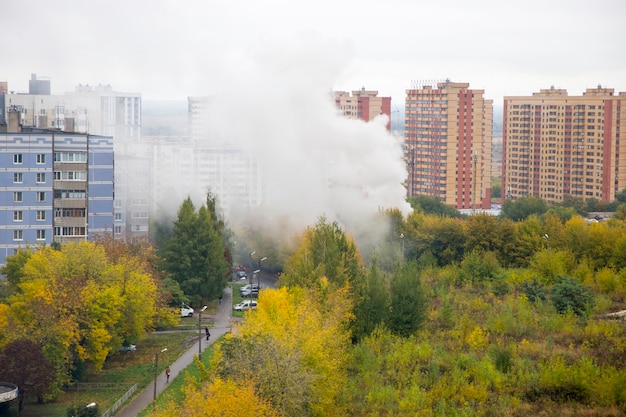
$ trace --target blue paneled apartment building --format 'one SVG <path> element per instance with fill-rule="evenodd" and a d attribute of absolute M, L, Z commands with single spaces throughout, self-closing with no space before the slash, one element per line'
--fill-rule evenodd
<path fill-rule="evenodd" d="M 114 191 L 114 154 L 112 137 L 66 132 L 49 129 L 37 129 L 22 127 L 19 121 L 19 112 L 6 112 L 6 122 L 0 121 L 0 265 L 6 264 L 6 258 L 21 248 L 49 245 L 56 241 L 61 244 L 92 239 L 98 235 L 113 234 Z"/>

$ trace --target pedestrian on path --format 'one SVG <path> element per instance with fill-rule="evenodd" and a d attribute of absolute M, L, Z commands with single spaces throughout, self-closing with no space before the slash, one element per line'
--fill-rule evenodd
<path fill-rule="evenodd" d="M 209 329 L 207 325 L 205 328 L 206 340 L 209 341 L 210 335 Z"/>
<path fill-rule="evenodd" d="M 165 370 L 166 376 L 166 383 L 170 382 L 169 381 L 170 373 L 170 368 L 168 365 Z"/>

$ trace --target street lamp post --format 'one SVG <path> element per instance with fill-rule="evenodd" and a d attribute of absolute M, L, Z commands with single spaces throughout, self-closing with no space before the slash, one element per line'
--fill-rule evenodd
<path fill-rule="evenodd" d="M 257 281 L 259 289 L 261 288 L 260 280 L 261 276 L 261 265 L 263 261 L 267 259 L 267 257 L 264 257 L 260 259 L 258 263 L 258 277 Z"/>
<path fill-rule="evenodd" d="M 198 324 L 199 336 L 199 356 L 201 356 L 201 351 L 202 353 L 201 346 L 202 337 L 201 326 L 201 318 L 202 312 L 206 311 L 207 305 L 203 306 L 201 310 L 199 310 Z"/>
<path fill-rule="evenodd" d="M 257 251 L 252 251 L 250 254 L 250 262 L 249 267 L 250 265 L 249 272 L 250 273 L 252 274 L 253 268 L 253 257 L 256 252 Z M 252 276 L 248 279 L 250 279 L 250 283 L 252 283 Z"/>
<path fill-rule="evenodd" d="M 401 242 L 402 252 L 402 256 L 401 261 L 404 262 L 405 254 L 405 246 L 404 239 L 405 237 L 403 233 L 400 233 Z"/>
<path fill-rule="evenodd" d="M 154 381 L 154 390 L 153 401 L 156 401 L 157 390 L 157 386 L 158 366 L 158 361 L 159 353 L 163 353 L 167 351 L 167 348 L 165 348 L 160 351 L 156 351 L 155 356 L 155 362 Z"/>

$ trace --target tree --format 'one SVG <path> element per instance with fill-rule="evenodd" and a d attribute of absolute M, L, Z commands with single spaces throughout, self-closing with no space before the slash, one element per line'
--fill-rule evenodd
<path fill-rule="evenodd" d="M 426 318 L 427 308 L 427 300 L 425 291 L 422 287 L 419 271 L 415 262 L 405 262 L 397 267 L 392 276 L 390 283 L 390 313 L 388 321 L 388 328 L 395 334 L 405 337 L 407 337 L 416 332 L 422 325 Z"/>
<path fill-rule="evenodd" d="M 342 287 L 347 284 L 354 285 L 361 274 L 362 261 L 353 239 L 344 233 L 336 222 L 328 223 L 325 218 L 321 217 L 314 227 L 308 227 L 301 239 L 301 243 L 295 254 L 286 261 L 284 272 L 280 276 L 281 283 L 290 286 L 299 286 L 310 288 L 318 286 L 323 278 L 336 287 Z"/>
<path fill-rule="evenodd" d="M 440 199 L 433 197 L 419 195 L 417 196 L 411 196 L 408 200 L 411 206 L 414 210 L 423 212 L 425 214 L 433 214 L 456 218 L 462 217 L 459 211 L 454 208 L 443 203 Z"/>
<path fill-rule="evenodd" d="M 351 317 L 348 293 L 343 289 L 336 289 L 330 284 L 323 285 L 328 291 L 315 291 L 296 287 L 262 291 L 259 295 L 259 307 L 246 316 L 246 321 L 238 329 L 237 336 L 228 337 L 220 346 L 212 362 L 212 367 L 220 378 L 234 381 L 238 384 L 252 382 L 256 395 L 269 404 L 282 415 L 342 415 L 343 411 L 338 400 L 345 384 L 349 342 L 348 322 Z"/>
<path fill-rule="evenodd" d="M 52 365 L 44 355 L 40 346 L 33 341 L 21 338 L 14 341 L 5 346 L 3 350 L 0 354 L 0 380 L 10 382 L 18 386 L 18 411 L 21 413 L 28 397 L 32 396 L 36 396 L 39 402 L 42 402 L 44 395 L 50 392 L 51 384 L 55 378 L 54 369 Z"/>
<path fill-rule="evenodd" d="M 443 266 L 458 262 L 462 259 L 466 238 L 462 220 L 458 219 L 432 215 L 423 217 L 423 221 L 417 224 L 413 232 L 410 236 L 414 242 L 414 246 L 417 250 L 416 257 L 428 252 L 435 256 L 438 265 Z"/>
<path fill-rule="evenodd" d="M 499 251 L 502 241 L 505 237 L 500 234 L 499 219 L 485 213 L 478 213 L 468 217 L 464 224 L 466 240 L 465 245 L 465 253 L 470 252 L 473 250 L 478 250 L 484 252 L 490 251 L 495 252 Z M 507 239 L 513 238 L 510 236 L 506 236 Z"/>
<path fill-rule="evenodd" d="M 191 199 L 187 198 L 181 205 L 172 231 L 172 235 L 163 242 L 160 253 L 164 259 L 164 267 L 179 284 L 186 295 L 194 297 L 200 304 L 204 299 L 215 298 L 221 293 L 226 284 L 230 268 L 225 256 L 226 250 L 224 239 L 220 234 L 220 223 L 205 205 L 201 206 L 197 213 Z M 214 210 L 214 204 L 210 205 Z M 212 201 L 209 197 L 208 201 Z"/>
<path fill-rule="evenodd" d="M 354 309 L 354 313 L 355 319 L 352 323 L 352 335 L 354 340 L 359 340 L 368 335 L 378 326 L 385 323 L 387 319 L 389 308 L 389 290 L 381 273 L 374 262 L 363 284 L 358 287 L 358 292 Z"/>
<path fill-rule="evenodd" d="M 110 352 L 115 351 L 125 342 L 137 340 L 153 327 L 156 314 L 157 289 L 154 280 L 143 269 L 144 261 L 131 256 L 117 258 L 117 263 L 110 262 L 103 247 L 89 242 L 65 244 L 58 250 L 47 247 L 41 248 L 32 254 L 24 265 L 17 291 L 7 301 L 9 306 L 5 311 L 6 321 L 1 319 L 3 338 L 0 342 L 7 343 L 25 337 L 41 345 L 43 353 L 55 369 L 56 380 L 49 387 L 52 391 L 71 381 L 74 371 L 84 361 L 91 361 L 96 370 L 100 369 Z"/>
<path fill-rule="evenodd" d="M 13 254 L 13 255 L 6 258 L 6 264 L 0 267 L 0 274 L 6 275 L 6 282 L 8 286 L 6 295 L 9 295 L 18 290 L 18 285 L 24 275 L 23 269 L 25 265 L 33 252 L 29 249 L 20 249 Z"/>
<path fill-rule="evenodd" d="M 551 300 L 553 305 L 558 312 L 562 314 L 570 311 L 579 316 L 585 316 L 593 306 L 594 302 L 593 294 L 590 289 L 574 279 L 563 275 L 554 286 L 551 291 Z"/>
<path fill-rule="evenodd" d="M 150 414 L 159 417 L 204 417 L 209 416 L 232 417 L 250 416 L 261 417 L 276 417 L 280 416 L 268 403 L 257 396 L 255 392 L 252 380 L 237 382 L 216 378 L 215 380 L 201 385 L 190 383 L 183 388 L 184 400 L 183 398 L 184 408 L 174 401 L 169 402 L 161 409 L 157 410 L 156 414 Z"/>
<path fill-rule="evenodd" d="M 532 215 L 543 215 L 547 210 L 547 203 L 538 196 L 530 195 L 520 197 L 516 200 L 506 199 L 502 207 L 502 216 L 515 221 L 520 221 Z"/>

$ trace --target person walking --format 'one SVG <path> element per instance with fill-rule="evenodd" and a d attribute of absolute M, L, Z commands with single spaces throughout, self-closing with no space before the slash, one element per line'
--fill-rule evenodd
<path fill-rule="evenodd" d="M 169 381 L 170 375 L 170 368 L 168 365 L 165 370 L 166 378 L 166 383 L 170 382 Z"/>
<path fill-rule="evenodd" d="M 205 328 L 206 340 L 209 341 L 210 335 L 209 329 L 207 325 Z"/>

